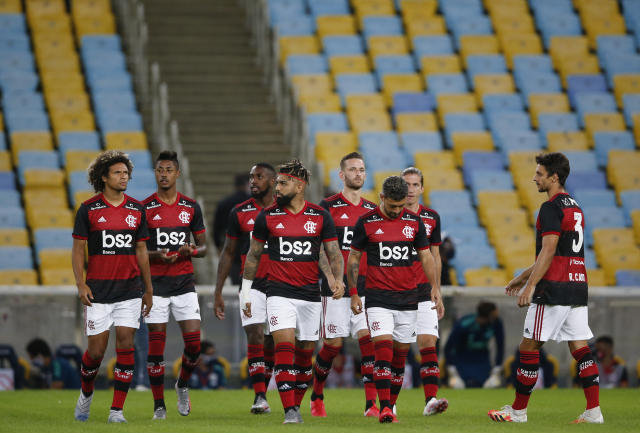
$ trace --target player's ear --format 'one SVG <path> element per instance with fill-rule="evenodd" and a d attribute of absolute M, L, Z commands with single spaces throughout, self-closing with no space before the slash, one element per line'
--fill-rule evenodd
<path fill-rule="evenodd" d="M 343 182 L 345 178 L 344 172 L 341 170 L 339 170 L 339 177 Z"/>

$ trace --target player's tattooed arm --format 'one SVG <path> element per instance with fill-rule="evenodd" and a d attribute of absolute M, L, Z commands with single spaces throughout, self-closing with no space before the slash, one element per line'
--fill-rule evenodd
<path fill-rule="evenodd" d="M 323 243 L 324 250 L 330 262 L 331 270 L 334 280 L 331 286 L 333 294 L 333 299 L 340 299 L 344 294 L 345 289 L 343 276 L 344 274 L 344 260 L 337 240 L 335 240 Z"/>
<path fill-rule="evenodd" d="M 333 275 L 331 267 L 323 246 L 323 247 L 320 251 L 320 253 L 318 265 L 324 276 L 329 286 L 333 286 L 335 279 Z"/>
<path fill-rule="evenodd" d="M 258 267 L 260 259 L 264 249 L 264 242 L 257 241 L 252 237 L 249 250 L 247 254 L 245 262 L 243 278 L 249 280 L 254 280 Z"/>
<path fill-rule="evenodd" d="M 215 315 L 219 320 L 223 320 L 225 316 L 224 311 L 225 307 L 222 295 L 222 290 L 225 282 L 230 272 L 232 266 L 233 258 L 236 252 L 238 243 L 238 239 L 234 238 L 226 237 L 219 261 L 217 271 L 216 287 L 214 293 L 214 311 Z"/>
<path fill-rule="evenodd" d="M 91 290 L 85 282 L 84 273 L 86 240 L 74 238 L 73 240 L 72 253 L 72 267 L 78 291 L 78 296 L 83 305 L 90 306 L 92 305 L 91 301 L 93 297 Z"/>
<path fill-rule="evenodd" d="M 362 311 L 362 302 L 356 291 L 355 292 L 351 291 L 357 287 L 357 282 L 360 262 L 362 254 L 361 252 L 352 248 L 347 260 L 347 279 L 349 290 L 349 294 L 351 298 L 351 309 L 354 314 L 360 314 Z"/>

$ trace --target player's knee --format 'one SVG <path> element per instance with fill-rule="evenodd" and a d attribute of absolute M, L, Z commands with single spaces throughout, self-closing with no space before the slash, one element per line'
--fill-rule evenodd
<path fill-rule="evenodd" d="M 323 344 L 326 345 L 331 346 L 338 349 L 341 348 L 343 343 L 342 338 L 338 337 L 339 338 L 328 338 L 323 340 Z"/>

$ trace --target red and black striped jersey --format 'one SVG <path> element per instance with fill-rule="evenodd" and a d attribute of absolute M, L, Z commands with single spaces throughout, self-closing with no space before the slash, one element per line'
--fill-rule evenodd
<path fill-rule="evenodd" d="M 254 225 L 253 238 L 258 241 L 267 243 L 266 247 L 270 258 L 267 276 L 268 280 L 267 289 L 267 296 L 279 296 L 317 302 L 321 300 L 318 282 L 319 267 L 318 263 L 322 242 L 337 241 L 336 229 L 330 215 L 324 208 L 306 201 L 303 209 L 297 214 L 291 213 L 288 209 L 278 207 L 277 203 L 260 212 Z"/>
<path fill-rule="evenodd" d="M 532 302 L 538 304 L 561 305 L 587 305 L 588 293 L 588 287 L 586 269 L 584 259 L 584 214 L 576 201 L 566 193 L 559 193 L 541 205 L 536 224 L 536 259 L 542 248 L 542 240 L 544 236 L 552 234 L 559 236 L 558 245 L 550 266 L 546 273 L 536 286 Z"/>
<path fill-rule="evenodd" d="M 335 225 L 339 243 L 343 257 L 345 266 L 345 277 L 346 275 L 346 265 L 349 253 L 351 249 L 351 243 L 353 236 L 353 231 L 358 218 L 363 215 L 376 208 L 375 204 L 361 197 L 359 204 L 354 204 L 350 202 L 344 197 L 342 193 L 338 193 L 325 199 L 320 202 L 320 206 L 327 210 L 331 216 Z M 324 277 L 322 280 L 321 291 L 323 296 L 332 296 L 332 293 Z M 366 274 L 366 258 L 362 257 L 359 270 L 359 277 L 364 277 Z M 362 297 L 364 293 L 359 293 Z"/>
<path fill-rule="evenodd" d="M 379 307 L 397 310 L 417 310 L 417 298 L 416 275 L 414 271 L 412 253 L 413 249 L 420 250 L 429 248 L 429 242 L 426 235 L 425 226 L 418 215 L 405 210 L 396 219 L 390 219 L 383 215 L 379 207 L 360 217 L 354 229 L 354 234 L 351 247 L 355 250 L 367 253 L 367 273 L 365 284 L 366 308 Z"/>
<path fill-rule="evenodd" d="M 235 206 L 230 212 L 226 236 L 231 239 L 238 239 L 241 257 L 241 275 L 243 274 L 246 257 L 250 247 L 250 241 L 257 217 L 262 208 L 253 197 Z M 252 288 L 260 291 L 266 294 L 266 280 L 269 257 L 267 253 L 267 246 L 265 246 L 265 250 L 261 256 L 256 275 L 253 281 Z"/>
<path fill-rule="evenodd" d="M 143 287 L 136 255 L 136 244 L 147 240 L 149 236 L 144 207 L 140 202 L 126 195 L 119 206 L 112 206 L 101 193 L 89 199 L 81 204 L 76 215 L 73 233 L 73 238 L 87 240 L 88 254 L 88 264 L 86 282 L 92 292 L 94 303 L 111 303 L 142 297 Z"/>
<path fill-rule="evenodd" d="M 420 205 L 418 213 L 425 227 L 426 234 L 429 241 L 430 246 L 438 246 L 442 244 L 441 235 L 441 226 L 439 214 L 434 210 L 422 205 Z M 413 262 L 414 270 L 416 275 L 418 291 L 418 302 L 430 300 L 431 285 L 422 267 L 421 261 L 419 259 L 416 251 L 414 249 L 413 253 L 414 263 Z"/>
<path fill-rule="evenodd" d="M 175 203 L 170 205 L 164 202 L 154 193 L 143 202 L 145 209 L 150 235 L 147 245 L 150 252 L 168 248 L 170 254 L 176 254 L 182 245 L 191 243 L 191 235 L 205 232 L 202 212 L 198 202 L 178 192 Z M 179 256 L 174 263 L 166 263 L 159 261 L 150 262 L 151 273 L 155 296 L 176 296 L 195 291 L 195 283 L 193 265 L 190 257 Z"/>

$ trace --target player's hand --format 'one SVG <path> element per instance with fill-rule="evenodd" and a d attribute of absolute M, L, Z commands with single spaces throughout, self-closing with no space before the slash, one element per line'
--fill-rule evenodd
<path fill-rule="evenodd" d="M 333 285 L 331 286 L 331 290 L 333 294 L 332 297 L 334 299 L 339 299 L 343 297 L 344 296 L 345 288 L 344 281 L 342 280 L 335 280 Z"/>
<path fill-rule="evenodd" d="M 93 300 L 93 296 L 91 290 L 86 283 L 81 283 L 77 285 L 78 291 L 78 296 L 83 305 L 90 306 L 92 306 L 91 300 Z"/>
<path fill-rule="evenodd" d="M 517 303 L 519 307 L 528 307 L 531 303 L 534 291 L 534 287 L 525 287 L 519 294 Z"/>
<path fill-rule="evenodd" d="M 169 264 L 173 263 L 177 260 L 178 256 L 179 255 L 175 254 L 169 255 L 169 249 L 160 249 L 162 250 L 157 250 L 161 253 L 159 257 L 163 263 L 167 263 Z"/>
<path fill-rule="evenodd" d="M 247 302 L 242 310 L 243 314 L 248 318 L 250 318 L 252 317 L 251 312 L 251 303 L 249 302 Z"/>
<path fill-rule="evenodd" d="M 514 278 L 509 282 L 505 288 L 505 293 L 510 296 L 516 296 L 521 288 L 523 287 L 526 282 L 526 280 L 520 280 L 519 276 Z"/>
<path fill-rule="evenodd" d="M 142 308 L 141 310 L 143 317 L 148 317 L 150 313 L 153 303 L 153 292 L 151 291 L 145 291 L 142 298 Z"/>
<path fill-rule="evenodd" d="M 222 296 L 223 295 L 216 295 L 214 301 L 214 313 L 216 317 L 220 320 L 224 320 L 225 316 L 225 311 L 224 313 L 225 307 L 224 300 Z"/>
<path fill-rule="evenodd" d="M 193 252 L 196 248 L 195 245 L 191 244 L 183 244 L 178 250 L 178 255 L 180 255 L 184 257 L 191 257 L 193 253 Z"/>
<path fill-rule="evenodd" d="M 361 298 L 357 294 L 351 296 L 351 309 L 353 313 L 357 315 L 358 314 L 362 313 L 363 308 Z"/>
<path fill-rule="evenodd" d="M 436 310 L 438 316 L 438 320 L 442 319 L 444 315 L 445 311 L 444 305 L 439 287 L 433 287 L 431 291 L 431 300 L 435 305 L 431 308 Z"/>

